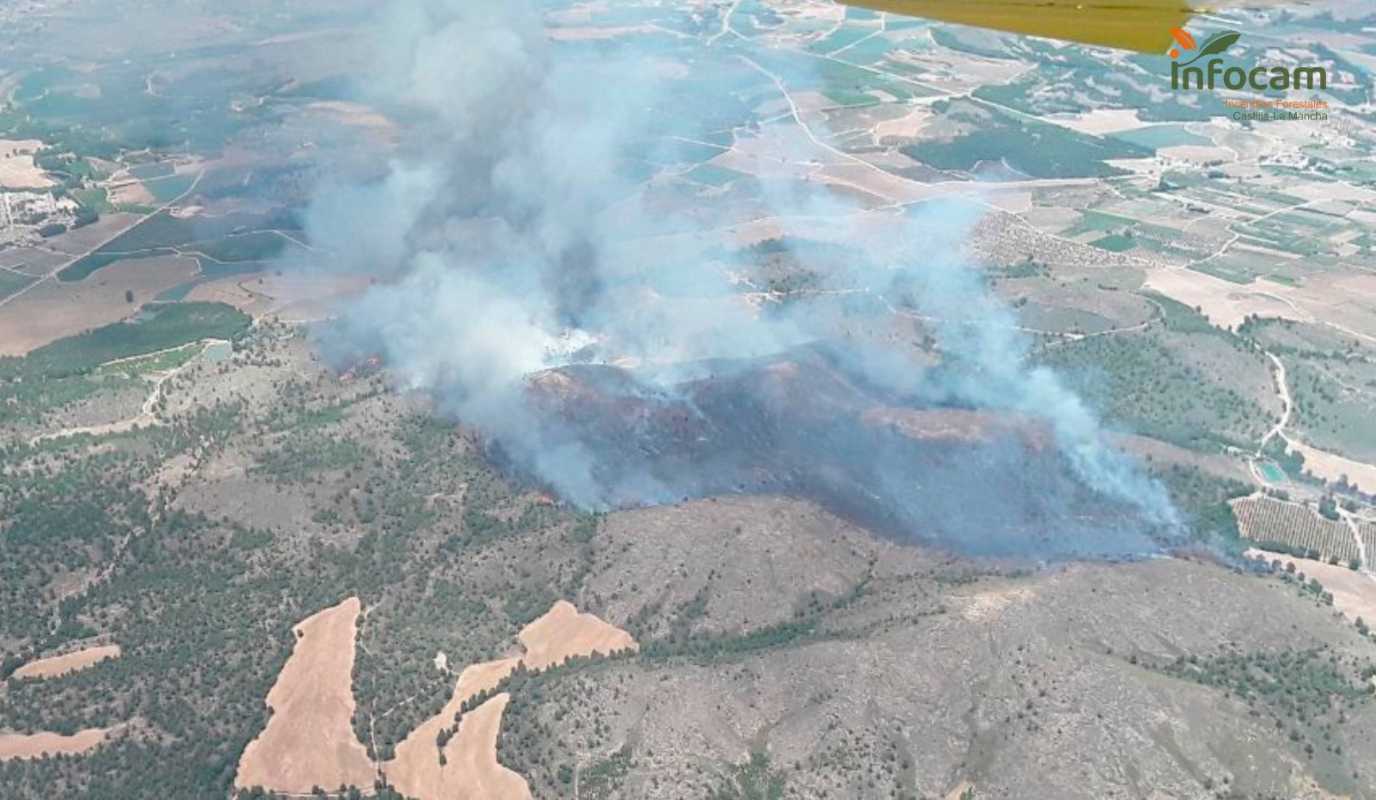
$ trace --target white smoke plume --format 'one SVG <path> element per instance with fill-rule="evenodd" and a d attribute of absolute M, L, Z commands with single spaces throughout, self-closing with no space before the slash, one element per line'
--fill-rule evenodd
<path fill-rule="evenodd" d="M 596 45 L 552 42 L 538 6 L 526 0 L 408 0 L 389 6 L 379 30 L 376 95 L 404 103 L 414 114 L 415 139 L 379 182 L 324 185 L 308 214 L 308 234 L 336 255 L 333 267 L 377 276 L 378 284 L 347 306 L 320 342 L 328 353 L 379 353 L 406 386 L 434 391 L 445 412 L 483 431 L 515 464 L 581 506 L 656 502 L 711 488 L 697 477 L 610 470 L 598 445 L 575 434 L 555 436 L 526 393 L 531 374 L 577 362 L 635 365 L 621 391 L 683 399 L 683 381 L 824 340 L 843 370 L 892 397 L 1022 414 L 1046 420 L 1070 469 L 1087 488 L 1159 525 L 1174 527 L 1176 516 L 1163 490 L 1108 445 L 1095 415 L 1049 371 L 1028 367 L 1028 342 L 962 255 L 963 240 L 978 212 L 971 204 L 930 204 L 905 215 L 899 235 L 878 244 L 865 234 L 876 263 L 822 276 L 822 288 L 839 292 L 865 290 L 931 318 L 946 366 L 927 370 L 899 351 L 842 344 L 834 307 L 802 304 L 762 312 L 742 299 L 730 276 L 749 265 L 709 264 L 697 249 L 674 250 L 668 232 L 701 232 L 691 209 L 664 210 L 632 168 L 639 162 L 673 158 L 668 128 L 761 83 L 761 77 L 736 54 L 696 41 L 686 67 L 712 78 L 684 80 L 658 38 Z M 766 184 L 761 193 L 767 212 L 779 217 L 859 218 L 860 210 L 833 196 L 778 191 Z M 895 486 L 887 502 L 924 477 L 897 462 L 875 479 Z M 1116 550 L 1147 547 L 1136 537 Z"/>

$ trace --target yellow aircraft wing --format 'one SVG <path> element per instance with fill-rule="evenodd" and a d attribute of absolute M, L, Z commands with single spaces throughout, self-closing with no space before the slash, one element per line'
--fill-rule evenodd
<path fill-rule="evenodd" d="M 1187 0 L 841 0 L 844 4 L 903 15 L 1141 52 L 1162 53 L 1170 45 L 1172 28 L 1181 28 L 1195 11 Z"/>

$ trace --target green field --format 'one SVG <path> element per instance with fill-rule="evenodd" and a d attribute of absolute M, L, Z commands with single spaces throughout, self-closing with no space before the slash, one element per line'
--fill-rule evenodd
<path fill-rule="evenodd" d="M 195 182 L 195 176 L 183 175 L 144 181 L 144 186 L 153 196 L 158 203 L 167 203 L 173 201 L 188 191 Z"/>
<path fill-rule="evenodd" d="M 30 277 L 6 270 L 0 270 L 0 298 L 6 297 L 18 291 L 33 283 L 34 279 Z"/>
<path fill-rule="evenodd" d="M 132 321 L 115 323 L 47 345 L 34 351 L 23 359 L 0 359 L 0 380 L 21 380 L 25 377 L 50 379 L 87 373 L 110 361 L 181 346 L 205 338 L 234 339 L 251 326 L 251 318 L 230 306 L 219 303 L 180 303 L 150 306 Z"/>
<path fill-rule="evenodd" d="M 141 180 L 148 180 L 170 176 L 174 173 L 174 168 L 171 164 L 163 163 L 152 163 L 129 167 L 129 172 L 132 176 Z"/>
<path fill-rule="evenodd" d="M 121 360 L 117 363 L 107 363 L 97 368 L 93 374 L 98 376 L 107 375 L 120 375 L 132 378 L 144 373 L 165 371 L 178 368 L 189 362 L 198 356 L 202 349 L 198 342 L 192 343 L 168 350 L 159 351 L 143 357 L 134 357 L 129 360 Z"/>
<path fill-rule="evenodd" d="M 904 154 L 938 169 L 971 171 L 981 162 L 1005 162 L 1014 169 L 1035 178 L 1102 177 L 1121 174 L 1121 170 L 1104 163 L 1109 159 L 1139 158 L 1152 155 L 1152 151 L 1129 143 L 1083 135 L 1059 126 L 1024 119 L 983 103 L 942 100 L 931 105 L 941 119 L 936 125 L 951 123 L 963 126 L 965 131 L 948 140 L 925 140 L 901 149 Z"/>
<path fill-rule="evenodd" d="M 236 338 L 249 329 L 251 319 L 229 306 L 215 303 L 165 304 L 147 307 L 137 320 L 110 325 L 42 347 L 23 358 L 0 358 L 0 426 L 37 422 L 49 413 L 102 394 L 112 393 L 141 381 L 140 372 L 168 367 L 195 355 L 197 350 L 190 347 L 170 353 L 157 352 L 183 346 L 207 337 Z M 152 353 L 159 353 L 146 359 L 101 369 L 106 362 Z"/>
<path fill-rule="evenodd" d="M 1221 259 L 1212 259 L 1214 260 L 1188 265 L 1192 270 L 1234 283 L 1245 285 L 1251 283 L 1256 277 L 1247 270 L 1233 267 Z"/>
<path fill-rule="evenodd" d="M 175 255 L 176 248 L 203 254 L 214 261 L 237 262 L 270 260 L 295 245 L 272 231 L 296 229 L 297 223 L 288 213 L 262 214 L 239 213 L 210 218 L 178 218 L 163 210 L 147 218 L 103 246 L 60 272 L 58 278 L 66 282 L 84 280 L 97 271 L 123 259 Z"/>
<path fill-rule="evenodd" d="M 107 191 L 102 188 L 77 189 L 71 192 L 71 197 L 75 200 L 84 208 L 90 209 L 100 214 L 108 213 L 113 210 L 113 206 L 109 203 Z"/>
<path fill-rule="evenodd" d="M 1090 243 L 1094 246 L 1107 251 L 1114 252 L 1124 252 L 1135 248 L 1137 244 L 1133 237 L 1121 234 L 1111 234 Z"/>
<path fill-rule="evenodd" d="M 1095 231 L 1109 232 L 1122 230 L 1133 227 L 1137 223 L 1133 219 L 1109 213 L 1092 210 L 1084 210 L 1080 219 L 1074 226 L 1062 232 L 1062 236 L 1073 237 L 1083 233 Z"/>
<path fill-rule="evenodd" d="M 1161 148 L 1184 145 L 1213 145 L 1212 140 L 1189 132 L 1184 125 L 1153 125 L 1111 134 L 1111 137 L 1134 145 L 1150 149 L 1154 151 Z"/>
<path fill-rule="evenodd" d="M 191 243 L 185 247 L 186 252 L 198 253 L 216 261 L 225 262 L 243 262 L 269 260 L 281 255 L 288 247 L 290 243 L 286 238 L 274 232 L 266 231 L 258 231 L 242 234 L 234 234 L 215 241 Z"/>

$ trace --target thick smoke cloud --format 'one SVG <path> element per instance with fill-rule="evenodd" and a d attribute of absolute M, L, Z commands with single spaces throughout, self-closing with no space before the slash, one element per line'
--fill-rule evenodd
<path fill-rule="evenodd" d="M 1050 372 L 1027 366 L 1028 344 L 960 252 L 977 212 L 972 205 L 930 205 L 906 214 L 896 234 L 864 237 L 874 263 L 821 276 L 821 289 L 874 299 L 867 313 L 813 304 L 761 309 L 743 300 L 728 275 L 747 269 L 678 262 L 653 233 L 693 227 L 688 217 L 650 208 L 626 164 L 656 155 L 666 109 L 704 104 L 703 91 L 731 95 L 733 85 L 692 83 L 689 98 L 660 54 L 629 39 L 593 48 L 552 43 L 535 5 L 495 0 L 413 0 L 390 7 L 381 29 L 375 93 L 416 111 L 418 142 L 378 182 L 323 186 L 307 217 L 311 238 L 336 254 L 331 267 L 375 275 L 379 281 L 322 334 L 321 347 L 342 359 L 379 353 L 405 386 L 433 391 L 445 412 L 481 430 L 510 464 L 584 507 L 672 501 L 687 495 L 746 487 L 747 476 L 769 472 L 780 489 L 846 496 L 837 506 L 880 505 L 869 514 L 917 536 L 939 527 L 945 542 L 1003 552 L 1033 545 L 965 539 L 956 518 L 978 500 L 980 471 L 994 466 L 1011 474 L 1035 468 L 1007 442 L 927 461 L 908 444 L 875 439 L 868 453 L 845 443 L 873 436 L 851 419 L 833 424 L 784 409 L 750 378 L 795 357 L 859 391 L 838 391 L 836 402 L 980 408 L 1041 419 L 1056 440 L 1057 462 L 1084 490 L 1140 517 L 1129 532 L 1103 531 L 1099 545 L 1076 543 L 1067 548 L 1118 553 L 1145 549 L 1144 528 L 1174 528 L 1175 515 L 1163 491 L 1105 443 L 1094 414 Z M 900 351 L 845 343 L 836 336 L 838 314 L 886 314 L 896 303 L 930 321 L 945 362 L 926 370 Z M 1072 519 L 1071 499 L 1028 497 L 988 505 L 1020 518 L 1017 532 Z M 837 198 L 799 197 L 766 186 L 764 196 L 775 215 L 854 216 Z M 967 497 L 914 493 L 913 486 L 936 486 L 926 469 L 969 484 Z M 827 460 L 808 446 L 846 452 L 821 479 L 794 465 Z M 721 74 L 755 75 L 737 55 L 703 49 L 702 61 L 742 67 Z M 613 435 L 582 417 L 630 415 Z M 745 413 L 760 413 L 758 427 L 739 426 Z M 1018 483 L 1027 495 L 1050 489 Z M 604 366 L 548 372 L 579 363 Z M 596 395 L 580 407 L 579 392 Z"/>

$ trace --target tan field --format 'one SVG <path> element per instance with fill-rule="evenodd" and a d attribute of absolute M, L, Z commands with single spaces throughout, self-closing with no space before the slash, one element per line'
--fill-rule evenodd
<path fill-rule="evenodd" d="M 1192 270 L 1163 268 L 1148 271 L 1145 286 L 1192 308 L 1199 307 L 1213 325 L 1226 328 L 1236 328 L 1248 314 L 1321 324 L 1360 339 L 1376 341 L 1369 331 L 1376 320 L 1376 277 L 1365 274 L 1327 274 L 1313 277 L 1297 288 L 1261 277 L 1246 285 L 1231 282 Z"/>
<path fill-rule="evenodd" d="M 322 101 L 309 104 L 307 109 L 330 117 L 344 124 L 367 128 L 390 130 L 395 128 L 394 123 L 384 115 L 372 107 L 358 103 L 342 101 Z"/>
<path fill-rule="evenodd" d="M 498 686 L 523 660 L 534 671 L 558 664 L 570 656 L 612 653 L 639 647 L 629 634 L 591 614 L 579 613 L 572 604 L 562 600 L 518 634 L 526 654 L 467 666 L 459 676 L 450 700 L 439 713 L 416 728 L 396 749 L 395 758 L 374 768 L 353 732 L 351 720 L 355 707 L 351 684 L 359 600 L 354 598 L 318 613 L 297 625 L 297 645 L 266 700 L 274 712 L 264 732 L 244 750 L 235 784 L 241 788 L 260 786 L 280 792 L 307 793 L 314 786 L 371 785 L 378 770 L 403 794 L 423 800 L 447 798 L 528 798 L 531 794 L 524 778 L 499 764 L 496 750 L 502 715 L 510 697 L 501 693 L 463 715 L 459 726 L 444 748 L 445 763 L 441 765 L 436 742 L 441 731 L 452 726 L 465 701 Z"/>
<path fill-rule="evenodd" d="M 655 32 L 656 28 L 651 25 L 639 25 L 635 26 L 577 27 L 550 28 L 548 35 L 550 39 L 557 41 L 584 41 L 613 39 L 629 35 L 651 33 Z"/>
<path fill-rule="evenodd" d="M 51 342 L 127 318 L 137 313 L 140 305 L 151 300 L 161 292 L 193 278 L 199 272 L 195 259 L 171 256 L 120 261 L 104 268 L 81 282 L 63 283 L 54 278 L 35 284 L 31 290 L 0 307 L 0 355 L 20 356 Z M 127 302 L 125 290 L 134 291 L 134 303 Z"/>
<path fill-rule="evenodd" d="M 187 294 L 186 300 L 190 302 L 220 302 L 234 307 L 243 312 L 255 317 L 265 314 L 273 305 L 273 298 L 259 290 L 263 288 L 256 278 L 230 277 L 203 283 L 196 286 Z"/>
<path fill-rule="evenodd" d="M 273 275 L 230 277 L 198 285 L 186 296 L 188 301 L 225 302 L 255 317 L 269 315 L 290 322 L 318 321 L 329 317 L 335 304 L 365 291 L 371 283 L 361 276 L 316 273 L 317 274 L 283 276 Z"/>
<path fill-rule="evenodd" d="M 132 181 L 112 188 L 109 194 L 110 202 L 119 205 L 143 205 L 152 206 L 158 203 L 141 181 Z"/>
<path fill-rule="evenodd" d="M 522 661 L 529 669 L 540 670 L 562 663 L 568 656 L 605 655 L 639 647 L 629 634 L 591 614 L 581 613 L 569 602 L 560 600 L 544 615 L 526 626 L 518 636 L 526 654 L 467 667 L 460 675 L 451 699 L 440 713 L 421 725 L 397 747 L 395 759 L 383 766 L 390 781 L 401 793 L 424 800 L 458 797 L 467 798 L 528 798 L 531 794 L 524 778 L 497 763 L 496 747 L 501 718 L 509 697 L 501 693 L 463 716 L 459 729 L 444 749 L 446 764 L 440 766 L 435 740 L 441 730 L 452 725 L 454 717 L 469 698 L 495 687 Z"/>
<path fill-rule="evenodd" d="M 1342 456 L 1314 448 L 1287 435 L 1286 441 L 1294 449 L 1304 454 L 1304 469 L 1320 479 L 1331 482 L 1338 482 L 1344 478 L 1367 493 L 1376 490 L 1376 466 L 1346 458 Z"/>
<path fill-rule="evenodd" d="M 1162 148 L 1158 151 L 1160 156 L 1168 158 L 1192 162 L 1198 164 L 1236 160 L 1236 153 L 1228 148 L 1196 145 L 1180 145 L 1178 146 Z"/>
<path fill-rule="evenodd" d="M 445 751 L 449 777 L 459 779 L 453 791 L 446 790 L 429 795 L 435 797 L 488 798 L 511 800 L 532 797 L 526 780 L 519 774 L 500 765 L 496 758 L 496 749 L 503 713 L 510 698 L 507 693 L 497 695 L 463 717 L 456 734 L 446 746 Z"/>
<path fill-rule="evenodd" d="M 75 258 L 93 251 L 114 239 L 141 221 L 145 217 L 134 213 L 117 212 L 103 215 L 95 222 L 45 241 L 45 247 L 70 255 Z"/>
<path fill-rule="evenodd" d="M 74 755 L 88 752 L 102 743 L 113 729 L 86 729 L 69 737 L 47 732 L 27 735 L 17 734 L 0 734 L 0 761 L 37 758 L 47 755 Z"/>
<path fill-rule="evenodd" d="M 85 649 L 72 653 L 42 659 L 24 664 L 14 672 L 14 677 L 23 678 L 51 678 L 82 670 L 106 660 L 118 658 L 121 654 L 121 648 L 117 645 L 105 645 Z"/>
<path fill-rule="evenodd" d="M 1048 115 L 1044 120 L 1087 134 L 1100 135 L 1142 127 L 1144 123 L 1138 116 L 1138 109 L 1096 109 L 1073 115 Z"/>
<path fill-rule="evenodd" d="M 445 797 L 529 797 L 529 790 L 521 776 L 500 766 L 496 757 L 496 744 L 502 713 L 507 701 L 506 694 L 498 695 L 463 717 L 459 730 L 445 746 L 446 765 L 440 766 L 436 744 L 439 731 L 453 725 L 453 719 L 467 700 L 498 685 L 521 661 L 515 657 L 468 666 L 461 673 L 450 700 L 439 714 L 423 723 L 397 746 L 395 758 L 383 767 L 390 781 L 402 794 L 423 799 Z M 486 789 L 505 788 L 505 793 L 489 793 Z"/>
<path fill-rule="evenodd" d="M 1334 607 L 1353 620 L 1360 618 L 1369 623 L 1376 621 L 1376 577 L 1341 566 L 1333 565 L 1320 561 L 1295 557 L 1252 548 L 1244 552 L 1247 557 L 1270 562 L 1279 559 L 1282 563 L 1293 562 L 1297 571 L 1305 574 L 1306 578 L 1316 578 L 1334 598 Z"/>
<path fill-rule="evenodd" d="M 0 187 L 12 189 L 39 189 L 51 187 L 56 184 L 34 162 L 33 154 L 43 147 L 43 142 L 36 140 L 0 140 Z"/>
<path fill-rule="evenodd" d="M 377 773 L 351 727 L 355 704 L 352 689 L 352 673 L 355 656 L 356 621 L 362 604 L 355 596 L 308 618 L 294 628 L 298 641 L 266 700 L 273 713 L 264 731 L 243 751 L 236 778 L 237 787 L 265 786 L 281 792 L 308 794 L 314 786 L 333 787 L 352 785 L 371 788 Z"/>
<path fill-rule="evenodd" d="M 594 654 L 609 655 L 624 650 L 637 650 L 638 646 L 630 634 L 603 621 L 594 615 L 580 612 L 570 603 L 561 599 L 544 615 L 531 623 L 520 632 L 519 637 L 526 650 L 523 660 L 529 669 L 542 670 L 561 663 L 568 657 Z"/>
<path fill-rule="evenodd" d="M 1291 296 L 1297 291 L 1292 287 L 1262 278 L 1248 285 L 1242 285 L 1191 270 L 1171 269 L 1158 269 L 1147 273 L 1144 286 L 1192 308 L 1198 307 L 1213 325 L 1225 328 L 1236 328 L 1250 314 L 1308 322 L 1309 314 L 1299 307 Z"/>

